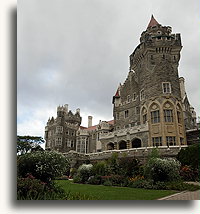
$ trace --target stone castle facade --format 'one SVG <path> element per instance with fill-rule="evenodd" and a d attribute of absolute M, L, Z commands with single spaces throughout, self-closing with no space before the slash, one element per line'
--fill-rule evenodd
<path fill-rule="evenodd" d="M 68 105 L 60 106 L 57 109 L 57 117 L 49 119 L 45 128 L 46 149 L 51 149 L 63 152 L 75 151 L 79 153 L 92 153 L 110 150 L 119 150 L 143 147 L 162 147 L 183 146 L 187 144 L 186 139 L 186 130 L 193 129 L 196 127 L 196 114 L 193 107 L 189 103 L 185 89 L 183 77 L 179 77 L 178 72 L 178 68 L 182 46 L 180 34 L 173 34 L 171 26 L 163 26 L 157 22 L 153 16 L 152 16 L 147 28 L 141 35 L 139 44 L 130 56 L 130 69 L 127 77 L 124 83 L 119 85 L 112 101 L 113 105 L 113 120 L 109 121 L 100 121 L 98 125 L 92 126 L 92 116 L 88 116 L 88 127 L 81 126 L 80 108 L 74 113 L 68 109 Z"/>

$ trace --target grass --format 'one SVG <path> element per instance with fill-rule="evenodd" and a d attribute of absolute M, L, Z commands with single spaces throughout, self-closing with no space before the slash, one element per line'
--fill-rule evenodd
<path fill-rule="evenodd" d="M 123 187 L 117 187 L 98 185 L 80 184 L 76 184 L 71 181 L 65 180 L 57 180 L 56 183 L 60 185 L 66 192 L 77 193 L 82 194 L 89 198 L 93 198 L 93 200 L 155 200 L 172 194 L 176 193 L 176 191 L 170 190 L 150 190 L 133 188 Z"/>

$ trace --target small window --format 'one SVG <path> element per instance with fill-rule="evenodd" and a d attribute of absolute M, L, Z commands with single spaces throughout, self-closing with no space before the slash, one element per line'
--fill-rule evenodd
<path fill-rule="evenodd" d="M 182 122 L 181 117 L 181 112 L 179 111 L 177 111 L 177 115 L 178 123 L 181 123 Z"/>
<path fill-rule="evenodd" d="M 176 144 L 176 140 L 175 136 L 166 136 L 167 147 L 168 146 L 175 146 Z"/>
<path fill-rule="evenodd" d="M 128 95 L 127 98 L 127 102 L 130 102 L 130 95 Z"/>
<path fill-rule="evenodd" d="M 139 114 L 140 112 L 139 113 L 140 110 L 138 106 L 136 106 L 135 109 L 135 114 Z"/>
<path fill-rule="evenodd" d="M 155 110 L 157 111 L 152 111 L 151 114 L 151 123 L 159 123 L 160 121 L 160 117 L 159 110 Z"/>
<path fill-rule="evenodd" d="M 183 145 L 184 145 L 184 138 L 180 137 L 180 144 Z"/>
<path fill-rule="evenodd" d="M 129 111 L 127 109 L 124 113 L 124 117 L 127 118 L 129 115 Z"/>
<path fill-rule="evenodd" d="M 173 111 L 171 109 L 167 110 L 169 109 L 166 110 L 165 108 L 164 113 L 164 118 L 165 122 L 173 122 Z"/>
<path fill-rule="evenodd" d="M 119 113 L 116 113 L 116 120 L 119 120 Z"/>
<path fill-rule="evenodd" d="M 168 82 L 163 82 L 162 84 L 163 92 L 164 94 L 169 93 L 171 93 L 171 84 Z"/>
<path fill-rule="evenodd" d="M 154 59 L 152 54 L 150 57 L 151 61 L 152 60 Z"/>
<path fill-rule="evenodd" d="M 135 102 L 136 98 L 136 93 L 134 93 L 133 95 L 133 99 Z"/>
<path fill-rule="evenodd" d="M 144 90 L 143 88 L 140 92 L 140 100 L 144 100 L 145 97 Z"/>
<path fill-rule="evenodd" d="M 144 114 L 143 117 L 143 123 L 144 125 L 147 121 L 147 114 Z"/>
<path fill-rule="evenodd" d="M 153 137 L 152 139 L 153 147 L 163 146 L 162 145 L 162 137 Z"/>

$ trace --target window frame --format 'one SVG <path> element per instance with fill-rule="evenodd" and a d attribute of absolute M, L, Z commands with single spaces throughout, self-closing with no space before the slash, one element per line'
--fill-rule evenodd
<path fill-rule="evenodd" d="M 152 124 L 159 123 L 160 123 L 160 110 L 153 110 L 155 111 L 151 111 L 151 122 Z M 156 113 L 158 114 L 155 114 Z M 153 116 L 153 114 L 154 114 L 154 115 Z"/>
<path fill-rule="evenodd" d="M 171 89 L 171 83 L 169 82 L 162 82 L 162 88 L 163 94 L 171 94 L 172 90 Z M 165 86 L 166 84 L 166 88 Z"/>
<path fill-rule="evenodd" d="M 173 123 L 174 120 L 173 115 L 173 109 L 164 109 L 164 122 L 169 123 Z M 171 112 L 170 113 L 170 114 L 167 113 Z"/>

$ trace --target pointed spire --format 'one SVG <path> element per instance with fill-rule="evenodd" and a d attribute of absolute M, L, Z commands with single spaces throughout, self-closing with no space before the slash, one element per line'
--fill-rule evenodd
<path fill-rule="evenodd" d="M 158 25 L 159 25 L 159 24 L 155 18 L 154 17 L 152 13 L 151 19 L 149 23 L 147 28 L 152 27 Z"/>

